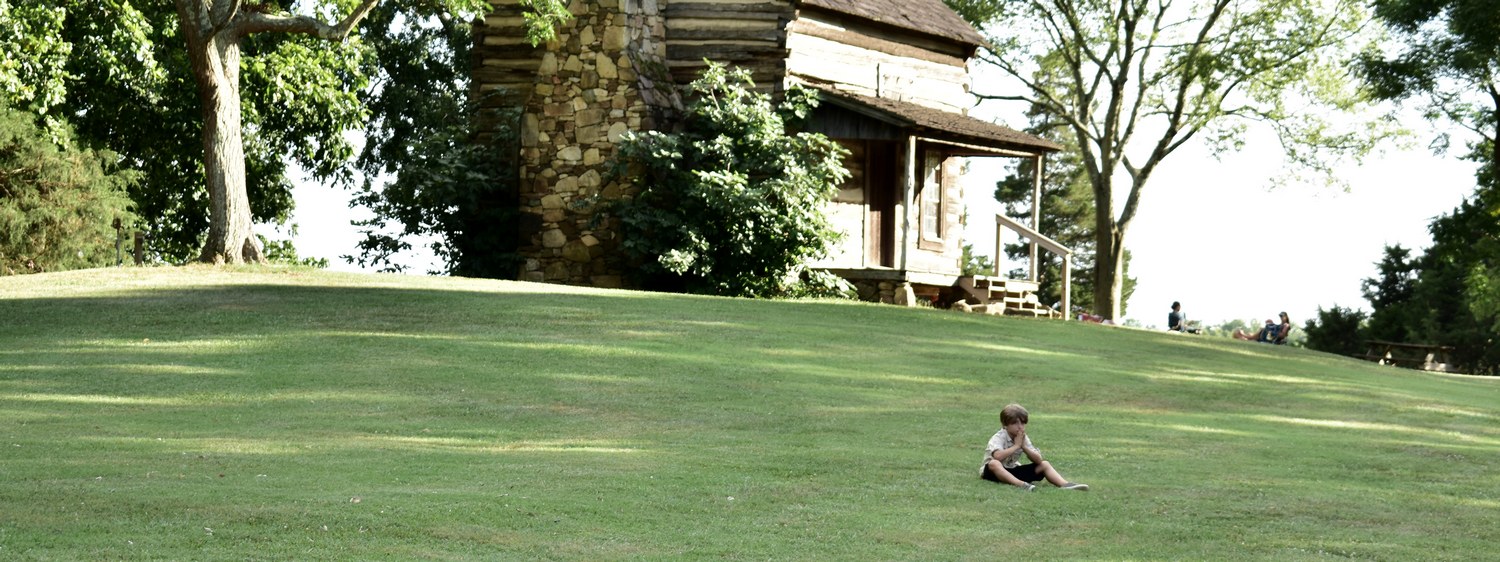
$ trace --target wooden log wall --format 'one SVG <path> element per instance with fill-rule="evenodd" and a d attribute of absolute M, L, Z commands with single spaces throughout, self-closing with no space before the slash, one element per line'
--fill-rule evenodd
<path fill-rule="evenodd" d="M 472 79 L 469 96 L 476 104 L 479 129 L 487 140 L 492 140 L 496 133 L 512 137 L 519 124 L 515 116 L 526 104 L 533 91 L 546 45 L 533 47 L 526 39 L 521 7 L 517 0 L 492 0 L 492 11 L 475 26 L 476 44 L 471 55 Z"/>
<path fill-rule="evenodd" d="M 930 40 L 916 34 L 872 26 L 842 18 L 835 14 L 804 9 L 789 27 L 787 72 L 801 81 L 834 86 L 860 95 L 900 100 L 962 114 L 973 104 L 966 55 L 963 46 Z"/>
<path fill-rule="evenodd" d="M 850 153 L 844 160 L 844 164 L 851 174 L 825 209 L 833 229 L 841 233 L 841 238 L 830 248 L 826 258 L 811 264 L 816 267 L 843 268 L 861 268 L 867 265 L 866 253 L 868 228 L 866 206 L 867 161 L 868 155 L 867 142 L 858 140 L 839 140 L 839 144 Z"/>
<path fill-rule="evenodd" d="M 704 59 L 748 69 L 759 90 L 778 91 L 784 84 L 787 56 L 786 25 L 796 16 L 790 0 L 702 0 L 688 1 L 672 0 L 665 4 L 667 63 L 677 83 L 685 84 L 697 78 L 706 66 Z"/>

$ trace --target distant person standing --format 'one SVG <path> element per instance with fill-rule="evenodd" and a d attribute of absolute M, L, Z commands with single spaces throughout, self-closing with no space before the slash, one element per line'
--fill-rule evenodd
<path fill-rule="evenodd" d="M 1171 306 L 1171 310 L 1168 321 L 1168 330 L 1177 332 L 1199 334 L 1199 329 L 1189 326 L 1186 314 L 1181 312 L 1181 307 L 1180 302 L 1174 301 Z"/>

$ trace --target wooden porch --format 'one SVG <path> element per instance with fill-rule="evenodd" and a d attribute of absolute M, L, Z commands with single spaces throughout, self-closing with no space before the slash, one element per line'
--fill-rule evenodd
<path fill-rule="evenodd" d="M 1050 239 L 1024 224 L 1003 215 L 997 214 L 992 276 L 976 276 L 959 278 L 959 286 L 980 304 L 989 307 L 998 307 L 1006 314 L 1068 319 L 1071 317 L 1071 258 L 1072 250 Z M 1029 274 L 1027 280 L 1005 279 L 1002 275 L 1004 248 L 1001 236 L 1002 229 L 1009 229 L 1030 242 Z M 1040 285 L 1039 255 L 1042 249 L 1062 257 L 1061 280 L 1061 301 L 1055 310 L 1051 305 L 1040 302 L 1037 295 Z"/>
<path fill-rule="evenodd" d="M 928 304 L 941 307 L 952 307 L 968 311 L 1038 317 L 1070 319 L 1071 263 L 1072 250 L 1044 236 L 1027 226 L 1002 215 L 996 215 L 995 267 L 989 275 L 966 276 L 950 272 L 937 272 L 887 267 L 841 268 L 821 268 L 855 284 L 860 290 L 860 297 L 865 300 L 902 305 Z M 1032 256 L 1028 279 L 1008 279 L 1002 273 L 1004 249 L 999 229 L 1010 228 L 1032 244 Z M 1056 308 L 1041 301 L 1037 294 L 1040 286 L 1036 256 L 1043 250 L 1058 254 L 1062 259 L 1062 299 Z"/>
<path fill-rule="evenodd" d="M 1009 315 L 1055 318 L 1063 317 L 1067 315 L 1040 302 L 1036 293 L 1040 286 L 1036 281 L 1008 279 L 985 276 L 966 276 L 959 279 L 958 285 L 970 297 L 982 304 L 978 306 L 994 307 L 997 312 Z"/>

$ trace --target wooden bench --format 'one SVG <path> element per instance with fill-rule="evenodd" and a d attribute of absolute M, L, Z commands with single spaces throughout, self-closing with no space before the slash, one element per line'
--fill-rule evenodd
<path fill-rule="evenodd" d="M 1367 350 L 1363 358 L 1384 365 L 1389 365 L 1422 370 L 1442 372 L 1451 372 L 1449 366 L 1449 355 L 1455 348 L 1448 346 L 1405 343 L 1371 340 L 1367 343 Z"/>

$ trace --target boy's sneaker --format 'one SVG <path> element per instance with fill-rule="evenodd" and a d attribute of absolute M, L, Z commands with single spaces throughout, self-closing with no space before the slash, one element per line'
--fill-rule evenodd
<path fill-rule="evenodd" d="M 1085 484 L 1068 482 L 1059 487 L 1065 490 L 1071 490 L 1086 491 L 1090 488 Z"/>
<path fill-rule="evenodd" d="M 1036 490 L 1036 485 L 1029 483 L 1024 483 L 1020 486 L 1017 487 L 1023 491 L 1030 492 Z"/>

